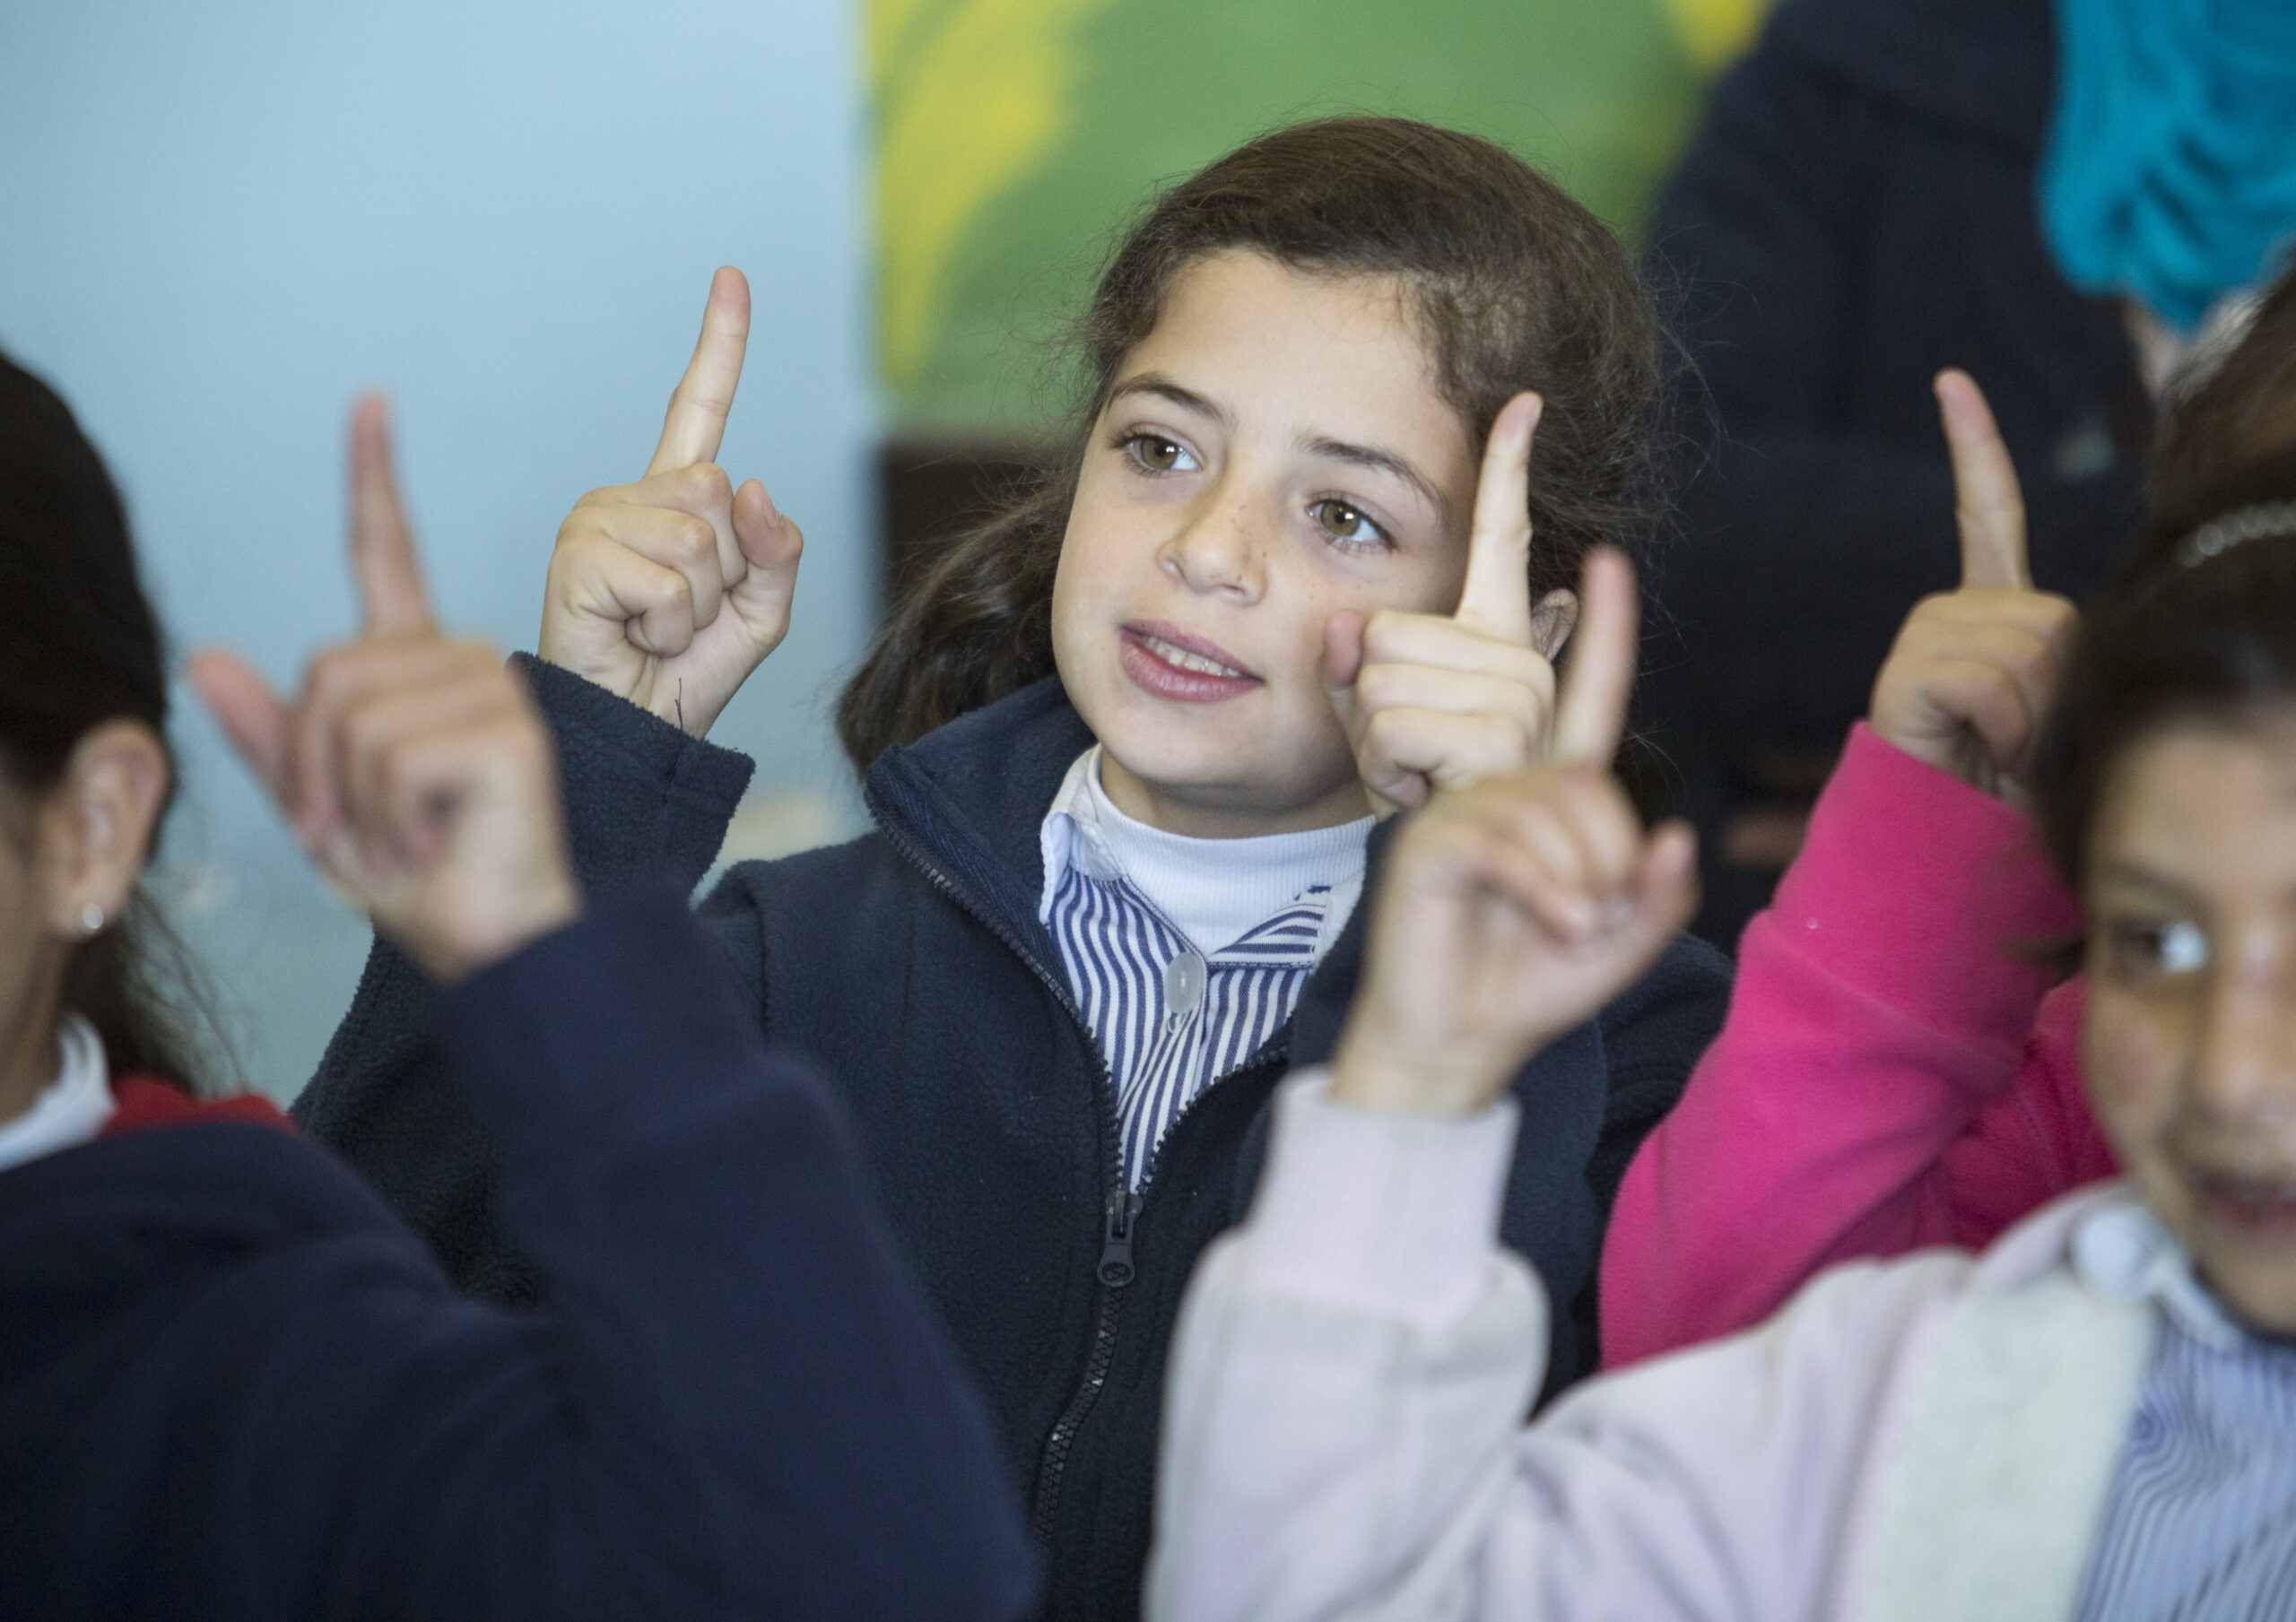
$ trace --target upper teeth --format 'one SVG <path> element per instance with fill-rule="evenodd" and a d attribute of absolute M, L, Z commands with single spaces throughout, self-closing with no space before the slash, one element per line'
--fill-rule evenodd
<path fill-rule="evenodd" d="M 1161 660 L 1177 667 L 1199 672 L 1239 679 L 1244 675 L 1241 672 L 1153 637 L 1144 635 L 1139 638 L 1148 649 Z"/>

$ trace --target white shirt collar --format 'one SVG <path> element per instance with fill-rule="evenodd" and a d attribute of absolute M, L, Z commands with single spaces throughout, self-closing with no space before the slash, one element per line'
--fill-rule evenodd
<path fill-rule="evenodd" d="M 2110 1200 L 2078 1224 L 2070 1238 L 2070 1258 L 2074 1271 L 2091 1288 L 2110 1299 L 2130 1304 L 2150 1300 L 2192 1339 L 2219 1352 L 2235 1349 L 2246 1334 L 2213 1295 L 2194 1274 L 2189 1255 L 2178 1239 L 2133 1193 L 2129 1198 Z"/>
<path fill-rule="evenodd" d="M 1201 952 L 1213 956 L 1315 887 L 1330 890 L 1315 955 L 1318 962 L 1344 927 L 1361 890 L 1366 841 L 1376 820 L 1370 817 L 1328 828 L 1241 838 L 1211 839 L 1172 834 L 1130 817 L 1108 798 L 1100 777 L 1101 747 L 1096 744 L 1074 761 L 1041 826 L 1044 879 L 1039 917 L 1048 924 L 1059 883 L 1072 867 L 1098 880 L 1126 880 Z"/>
<path fill-rule="evenodd" d="M 61 1063 L 55 1080 L 37 1097 L 29 1111 L 0 1125 L 0 1171 L 95 1140 L 109 1122 L 115 1109 L 102 1041 L 93 1028 L 80 1015 L 65 1012 L 57 1035 Z"/>

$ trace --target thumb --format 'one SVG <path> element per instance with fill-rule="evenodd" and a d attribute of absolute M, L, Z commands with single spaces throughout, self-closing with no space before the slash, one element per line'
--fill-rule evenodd
<path fill-rule="evenodd" d="M 2028 559 L 2025 514 L 2016 472 L 1982 392 L 1968 373 L 1949 368 L 1937 375 L 1935 386 L 1953 471 L 1963 588 L 2029 590 L 2032 585 Z"/>
<path fill-rule="evenodd" d="M 1639 656 L 1637 594 L 1633 569 L 1622 551 L 1600 545 L 1589 551 L 1583 567 L 1579 596 L 1580 611 L 1557 695 L 1548 750 L 1551 759 L 1610 766 L 1623 735 Z"/>
<path fill-rule="evenodd" d="M 235 748 L 283 811 L 290 813 L 287 759 L 292 726 L 292 714 L 257 672 L 233 654 L 210 648 L 195 654 L 186 662 L 185 677 Z"/>
<path fill-rule="evenodd" d="M 798 526 L 775 509 L 761 482 L 751 479 L 736 491 L 733 506 L 734 533 L 747 568 L 731 590 L 729 601 L 757 646 L 769 655 L 787 633 L 803 541 Z"/>
<path fill-rule="evenodd" d="M 1697 837 L 1687 820 L 1672 819 L 1655 830 L 1646 848 L 1642 865 L 1640 888 L 1643 903 L 1657 915 L 1675 918 L 1666 932 L 1670 936 L 1689 916 L 1694 907 L 1697 873 Z"/>
<path fill-rule="evenodd" d="M 1628 932 L 1634 944 L 1633 956 L 1652 958 L 1688 924 L 1696 910 L 1699 889 L 1695 836 L 1689 824 L 1677 818 L 1656 828 L 1644 849 L 1633 885 L 1631 924 Z"/>
<path fill-rule="evenodd" d="M 804 542 L 797 525 L 778 511 L 762 482 L 752 478 L 736 491 L 733 507 L 734 534 L 751 569 L 778 576 L 795 570 Z"/>

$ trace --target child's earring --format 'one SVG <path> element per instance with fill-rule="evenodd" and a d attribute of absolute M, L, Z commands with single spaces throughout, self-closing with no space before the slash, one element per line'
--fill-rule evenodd
<path fill-rule="evenodd" d="M 106 912 L 100 904 L 91 900 L 85 903 L 81 910 L 79 921 L 83 934 L 91 938 L 100 932 L 106 923 Z"/>

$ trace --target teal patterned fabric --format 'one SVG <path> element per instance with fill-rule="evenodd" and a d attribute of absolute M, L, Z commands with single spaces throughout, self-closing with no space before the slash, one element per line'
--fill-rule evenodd
<path fill-rule="evenodd" d="M 2189 333 L 2223 293 L 2257 282 L 2280 267 L 2275 256 L 2296 235 L 2296 4 L 2289 0 L 2055 0 L 2058 62 L 2057 100 L 2039 180 L 2045 235 L 2069 281 L 2087 292 L 2133 296 L 2171 326 Z"/>

